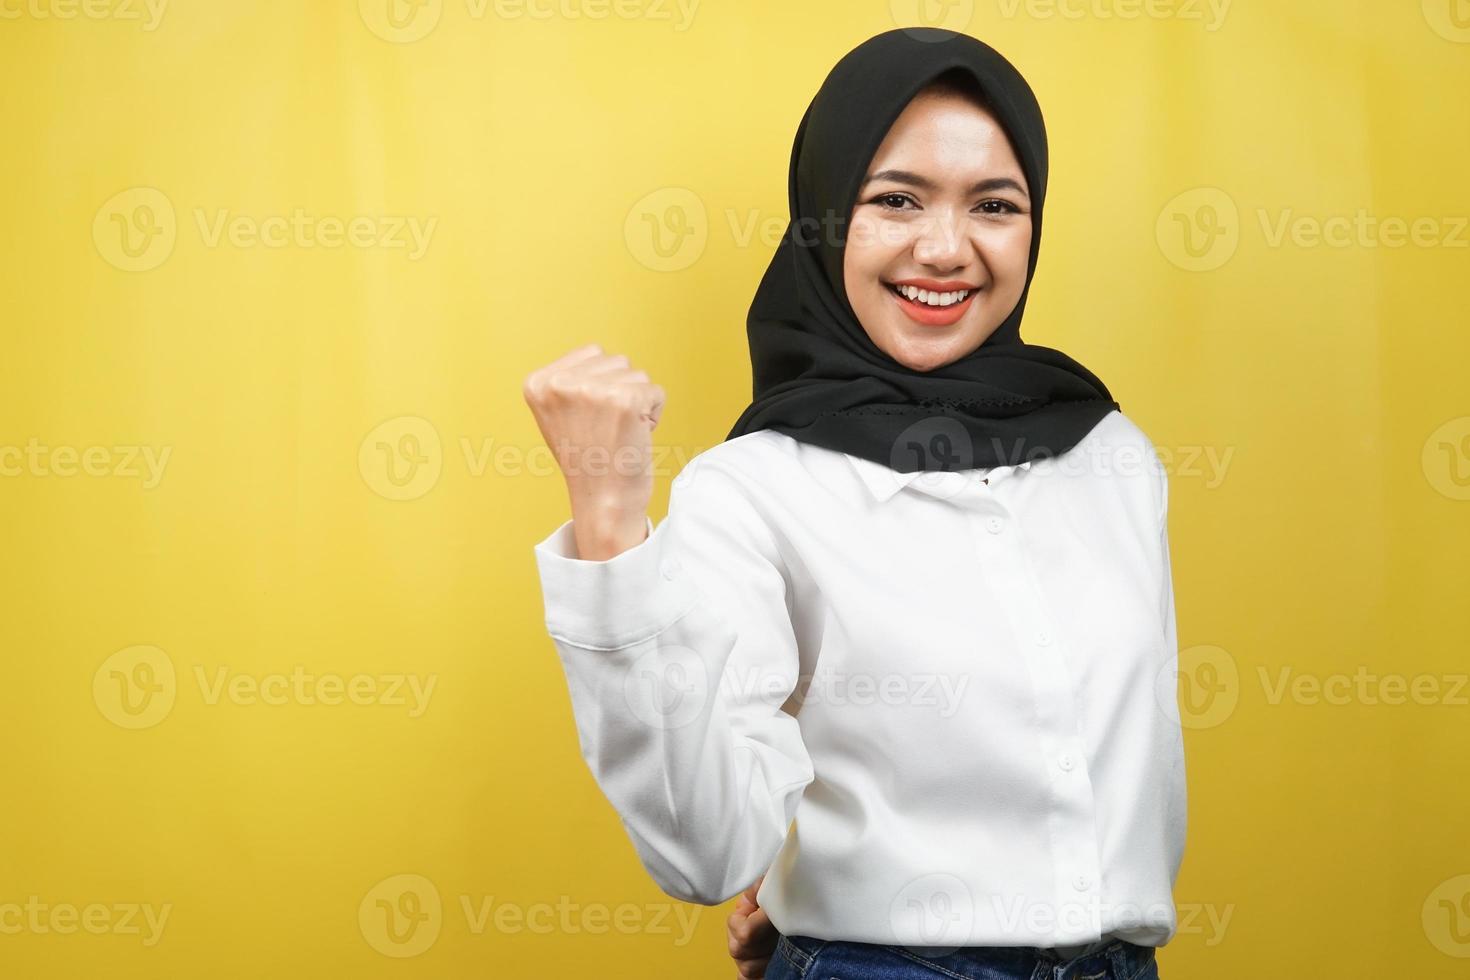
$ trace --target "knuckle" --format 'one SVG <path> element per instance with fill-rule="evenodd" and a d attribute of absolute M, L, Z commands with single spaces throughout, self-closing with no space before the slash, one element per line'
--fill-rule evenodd
<path fill-rule="evenodd" d="M 582 395 L 584 386 L 582 380 L 576 375 L 570 372 L 558 372 L 545 381 L 545 388 L 552 394 L 560 398 L 567 399 L 578 397 Z"/>

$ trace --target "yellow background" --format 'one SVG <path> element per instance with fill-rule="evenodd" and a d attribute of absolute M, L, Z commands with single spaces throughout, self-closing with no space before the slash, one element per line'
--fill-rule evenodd
<path fill-rule="evenodd" d="M 678 905 L 653 885 L 579 758 L 564 680 L 544 627 L 531 546 L 567 517 L 567 500 L 519 392 L 529 370 L 589 340 L 628 354 L 668 390 L 655 516 L 680 465 L 721 439 L 750 394 L 743 316 L 785 217 L 787 152 L 799 117 L 834 60 L 872 33 L 921 22 L 917 3 L 704 0 L 687 19 L 673 1 L 520 3 L 176 0 L 152 23 L 140 0 L 0 0 L 3 352 L 0 369 L 3 535 L 0 905 L 45 904 L 41 926 L 0 932 L 0 977 L 730 977 L 722 909 Z M 1463 605 L 1470 534 L 1470 334 L 1467 315 L 1470 6 L 1463 1 L 1232 3 L 1075 0 L 1060 7 L 989 0 L 927 9 L 1004 51 L 1033 82 L 1049 122 L 1053 172 L 1042 258 L 1024 333 L 1093 367 L 1166 458 L 1186 708 L 1190 834 L 1176 894 L 1182 930 L 1161 954 L 1163 976 L 1454 977 L 1470 971 L 1470 763 Z M 406 899 L 423 929 L 402 943 L 382 935 L 380 905 Z M 1332 686 L 1362 670 L 1378 676 L 1335 699 L 1277 686 L 1282 672 Z M 1420 227 L 1402 244 L 1327 220 L 1362 215 Z M 126 905 L 170 910 L 160 938 L 125 930 Z M 397 246 L 390 218 L 434 223 L 422 255 Z M 298 668 L 325 684 L 263 703 L 248 685 L 274 690 Z M 419 713 L 388 689 L 407 675 L 435 685 Z M 1385 676 L 1438 693 L 1394 705 Z M 360 223 L 358 241 L 337 243 L 325 218 Z M 110 924 L 99 936 L 77 926 L 88 905 Z M 320 704 L 356 683 L 363 703 Z M 142 452 L 170 455 L 151 481 Z M 306 230 L 274 236 L 299 208 Z"/>

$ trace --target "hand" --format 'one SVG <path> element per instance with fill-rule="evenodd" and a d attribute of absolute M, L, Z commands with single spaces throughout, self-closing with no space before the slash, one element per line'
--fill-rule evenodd
<path fill-rule="evenodd" d="M 579 558 L 604 561 L 643 541 L 646 535 L 646 512 L 652 492 L 652 432 L 660 418 L 666 394 L 644 371 L 633 369 L 626 355 L 605 353 L 598 344 L 589 344 L 571 351 L 527 376 L 522 393 L 567 482 Z"/>
<path fill-rule="evenodd" d="M 737 900 L 737 909 L 726 919 L 730 954 L 737 964 L 738 976 L 744 980 L 763 980 L 770 959 L 776 948 L 779 933 L 765 912 L 756 902 L 756 895 L 765 876 L 763 873 Z"/>

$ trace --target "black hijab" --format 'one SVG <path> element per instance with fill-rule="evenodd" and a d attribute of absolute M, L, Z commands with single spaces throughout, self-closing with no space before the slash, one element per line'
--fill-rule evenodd
<path fill-rule="evenodd" d="M 1027 82 L 1003 56 L 976 38 L 937 28 L 900 28 L 867 40 L 837 62 L 808 108 L 796 133 L 787 180 L 791 220 L 755 295 L 746 323 L 753 374 L 753 399 L 725 439 L 762 429 L 778 430 L 798 440 L 863 457 L 902 472 L 989 467 L 1065 453 L 1117 405 L 1100 379 L 1061 351 L 1023 342 L 1018 331 L 1038 256 L 1048 169 L 1047 141 L 1041 110 Z M 1013 312 L 976 350 L 954 362 L 924 373 L 904 366 L 875 345 L 852 310 L 843 283 L 843 241 L 867 167 L 893 123 L 915 95 L 940 73 L 964 68 L 977 80 L 1011 142 L 1027 180 L 1032 212 L 1032 239 L 1025 287 Z"/>

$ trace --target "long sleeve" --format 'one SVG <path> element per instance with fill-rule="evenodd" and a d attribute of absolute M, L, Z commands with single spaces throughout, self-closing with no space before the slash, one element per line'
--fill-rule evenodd
<path fill-rule="evenodd" d="M 1159 522 L 1161 577 L 1161 618 L 1165 643 L 1164 652 L 1169 669 L 1167 673 L 1170 694 L 1177 697 L 1178 656 L 1179 650 L 1173 580 L 1167 517 L 1169 488 L 1167 474 L 1160 468 L 1161 508 Z M 1169 806 L 1166 818 L 1166 838 L 1169 842 L 1168 860 L 1171 873 L 1171 886 L 1176 882 L 1184 851 L 1187 828 L 1187 788 L 1182 723 L 1176 702 L 1170 717 L 1174 725 L 1175 741 L 1171 764 L 1171 778 L 1177 786 L 1177 792 L 1168 796 Z"/>
<path fill-rule="evenodd" d="M 1178 649 L 1176 617 L 1168 529 L 1168 504 L 1169 488 L 1167 472 L 1160 468 L 1160 505 L 1159 528 L 1162 574 L 1161 607 L 1161 620 L 1164 625 L 1167 654 L 1177 658 Z"/>
<path fill-rule="evenodd" d="M 782 710 L 799 679 L 798 653 L 788 606 L 788 582 L 774 537 L 731 474 L 695 459 L 672 485 L 669 515 L 641 543 L 604 562 L 578 559 L 570 520 L 534 547 L 545 601 L 545 621 L 566 675 L 582 756 L 620 819 L 644 866 L 664 891 L 679 900 L 714 906 L 739 893 L 767 869 L 783 842 L 804 788 L 814 776 L 796 719 Z"/>

